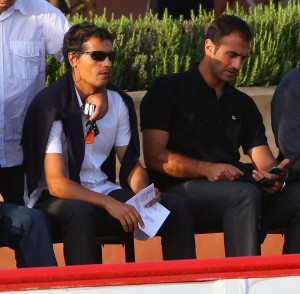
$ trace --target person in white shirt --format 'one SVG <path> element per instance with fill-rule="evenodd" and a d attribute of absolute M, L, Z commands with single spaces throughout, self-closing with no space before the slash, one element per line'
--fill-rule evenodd
<path fill-rule="evenodd" d="M 53 55 L 57 60 L 62 61 L 63 57 L 61 50 L 63 37 L 70 26 L 65 16 L 56 8 L 44 0 L 0 0 L 0 53 L 0 165 L 0 193 L 3 197 L 5 201 L 23 205 L 24 177 L 22 165 L 23 156 L 20 144 L 21 134 L 24 117 L 28 107 L 32 99 L 44 86 L 45 79 L 46 55 Z"/>
<path fill-rule="evenodd" d="M 64 34 L 66 33 L 70 26 L 69 22 L 62 12 L 44 0 L 0 0 L 0 92 L 0 191 L 5 201 L 19 204 L 23 204 L 24 176 L 22 165 L 23 156 L 22 149 L 20 145 L 21 134 L 24 117 L 28 107 L 33 98 L 44 86 L 45 81 L 46 55 L 52 55 L 59 61 L 63 61 L 63 55 L 61 51 Z M 93 97 L 90 101 L 97 105 L 101 105 L 102 101 L 99 97 Z M 100 107 L 96 107 L 96 111 L 93 117 L 101 118 L 102 113 Z"/>
<path fill-rule="evenodd" d="M 8 246 L 16 251 L 17 267 L 47 266 L 56 265 L 48 223 L 43 214 L 39 211 L 15 205 L 24 205 L 23 199 L 24 189 L 24 174 L 22 165 L 23 155 L 20 143 L 23 122 L 26 111 L 32 99 L 44 86 L 45 78 L 46 56 L 51 54 L 59 61 L 64 60 L 61 50 L 63 38 L 70 25 L 65 16 L 56 8 L 44 0 L 0 0 L 0 128 L 0 194 L 6 202 L 0 202 L 0 246 Z M 105 96 L 101 93 L 90 98 L 96 106 L 95 117 L 100 117 L 105 110 Z M 104 103 L 102 109 L 100 103 Z"/>
<path fill-rule="evenodd" d="M 94 236 L 131 234 L 144 226 L 142 217 L 134 207 L 125 203 L 136 193 L 149 185 L 149 177 L 139 161 L 139 142 L 135 109 L 131 98 L 108 81 L 115 54 L 112 45 L 112 35 L 104 28 L 100 28 L 93 24 L 86 22 L 71 27 L 64 39 L 63 51 L 68 71 L 49 87 L 40 92 L 33 100 L 26 115 L 23 129 L 22 142 L 24 153 L 24 164 L 30 199 L 29 205 L 41 210 L 47 215 L 54 233 L 61 233 L 64 241 L 64 257 L 67 265 L 90 264 L 97 263 L 97 250 Z M 195 258 L 195 244 L 191 209 L 187 201 L 181 196 L 163 193 L 158 195 L 146 205 L 150 206 L 159 200 L 171 212 L 158 232 L 162 239 L 162 251 L 164 260 Z M 99 121 L 90 121 L 88 117 L 81 112 L 86 102 L 86 97 L 99 89 L 107 89 L 109 107 L 105 116 Z M 115 183 L 115 158 L 116 154 L 121 164 L 119 176 L 120 185 Z"/>

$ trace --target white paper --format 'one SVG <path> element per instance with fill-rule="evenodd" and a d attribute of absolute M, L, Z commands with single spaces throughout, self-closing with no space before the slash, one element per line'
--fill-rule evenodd
<path fill-rule="evenodd" d="M 151 184 L 138 193 L 126 202 L 128 204 L 134 206 L 139 213 L 143 220 L 145 226 L 144 228 L 138 227 L 141 229 L 134 233 L 134 237 L 139 240 L 147 240 L 148 236 L 152 237 L 156 235 L 157 232 L 169 214 L 171 212 L 158 202 L 148 208 L 144 206 L 156 196 L 155 193 L 154 184 Z"/>

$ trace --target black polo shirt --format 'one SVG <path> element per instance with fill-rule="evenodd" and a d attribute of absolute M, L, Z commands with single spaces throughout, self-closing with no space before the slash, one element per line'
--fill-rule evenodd
<path fill-rule="evenodd" d="M 215 90 L 208 86 L 200 73 L 197 64 L 187 72 L 163 76 L 155 80 L 141 102 L 141 129 L 157 129 L 169 132 L 169 140 L 167 148 L 176 152 L 187 156 L 194 159 L 217 163 L 228 163 L 236 165 L 240 159 L 239 147 L 242 147 L 245 154 L 250 149 L 257 146 L 267 145 L 267 140 L 263 123 L 262 117 L 257 107 L 252 98 L 226 83 L 223 95 L 217 100 Z"/>

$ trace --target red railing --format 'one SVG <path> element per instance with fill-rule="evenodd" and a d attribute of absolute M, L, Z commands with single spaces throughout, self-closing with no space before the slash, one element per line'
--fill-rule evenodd
<path fill-rule="evenodd" d="M 223 279 L 231 279 L 260 278 L 290 276 L 300 276 L 300 255 L 285 255 L 283 256 L 251 257 L 225 258 L 219 259 L 167 261 L 161 262 L 142 263 L 112 264 L 96 265 L 38 268 L 5 270 L 1 270 L 0 277 L 0 291 L 18 290 L 64 288 L 105 286 L 128 285 L 154 284 L 161 283 L 173 283 L 196 282 L 211 281 Z"/>

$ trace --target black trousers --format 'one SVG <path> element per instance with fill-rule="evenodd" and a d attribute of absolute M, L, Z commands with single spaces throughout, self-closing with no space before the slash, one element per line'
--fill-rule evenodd
<path fill-rule="evenodd" d="M 6 202 L 9 202 L 21 205 L 24 205 L 23 197 L 24 191 L 24 171 L 22 166 L 14 166 L 16 167 L 0 168 L 0 193 L 3 197 Z"/>
<path fill-rule="evenodd" d="M 264 198 L 263 204 L 262 221 L 261 229 L 264 237 L 269 231 L 277 229 L 285 229 L 285 239 L 283 249 L 284 254 L 300 254 L 300 184 L 299 180 L 294 182 L 289 182 L 286 186 L 283 191 L 274 194 Z"/>
<path fill-rule="evenodd" d="M 48 191 L 44 191 L 43 195 L 37 203 L 36 208 L 43 211 L 48 218 L 51 225 L 54 236 L 60 235 L 64 244 L 64 254 L 66 265 L 93 264 L 98 262 L 95 241 L 95 236 L 108 235 L 115 235 L 126 234 L 123 229 L 119 221 L 113 217 L 104 209 L 91 205 L 85 201 L 60 199 L 50 195 Z M 161 204 L 170 210 L 170 214 L 160 229 L 158 233 L 162 238 L 162 250 L 164 260 L 179 259 L 186 259 L 195 258 L 195 246 L 193 220 L 191 209 L 189 203 L 181 196 L 163 193 Z M 133 196 L 133 192 L 130 190 L 123 189 L 112 191 L 109 195 L 122 202 L 125 202 Z"/>
<path fill-rule="evenodd" d="M 205 179 L 196 179 L 180 183 L 167 190 L 167 192 L 174 193 L 184 196 L 191 203 L 193 211 L 195 226 L 195 233 L 216 232 L 224 232 L 225 253 L 227 257 L 260 255 L 260 248 L 258 238 L 258 231 L 260 222 L 262 193 L 255 185 L 245 182 L 235 182 L 223 181 L 211 182 Z"/>
<path fill-rule="evenodd" d="M 194 214 L 195 232 L 224 232 L 225 252 L 226 256 L 239 256 L 256 255 L 260 254 L 260 246 L 269 231 L 280 229 L 285 229 L 285 239 L 282 254 L 293 254 L 300 253 L 300 182 L 288 182 L 285 189 L 274 194 L 268 194 L 256 183 L 250 178 L 245 178 L 245 182 L 230 182 L 226 181 L 214 182 L 210 182 L 207 180 L 192 180 L 172 186 L 167 192 L 177 193 L 186 197 L 191 202 Z"/>

